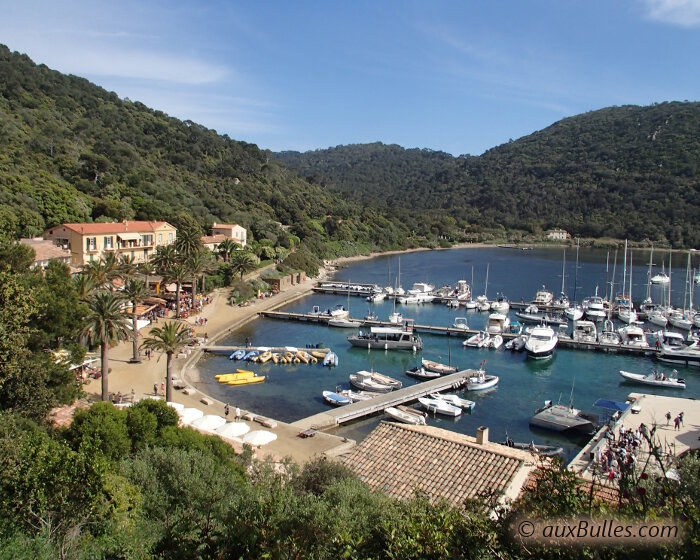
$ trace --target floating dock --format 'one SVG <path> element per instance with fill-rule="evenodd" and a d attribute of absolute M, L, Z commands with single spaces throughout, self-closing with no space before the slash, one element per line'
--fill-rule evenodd
<path fill-rule="evenodd" d="M 325 430 L 364 417 L 383 412 L 386 408 L 414 401 L 431 393 L 460 389 L 465 383 L 466 379 L 477 372 L 477 370 L 467 369 L 455 373 L 419 383 L 415 385 L 386 393 L 379 394 L 370 400 L 360 401 L 328 410 L 294 422 L 292 425 L 303 431 L 308 429 Z"/>

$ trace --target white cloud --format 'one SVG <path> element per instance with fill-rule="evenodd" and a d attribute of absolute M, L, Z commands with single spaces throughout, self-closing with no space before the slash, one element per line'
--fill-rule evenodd
<path fill-rule="evenodd" d="M 646 17 L 651 20 L 683 27 L 693 27 L 700 26 L 700 0 L 645 0 L 647 11 Z"/>

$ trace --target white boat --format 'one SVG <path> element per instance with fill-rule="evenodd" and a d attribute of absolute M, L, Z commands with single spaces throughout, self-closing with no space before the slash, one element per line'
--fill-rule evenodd
<path fill-rule="evenodd" d="M 487 375 L 483 369 L 480 369 L 470 376 L 466 381 L 465 389 L 468 391 L 480 391 L 489 389 L 496 386 L 499 381 L 499 376 Z"/>
<path fill-rule="evenodd" d="M 699 341 L 695 340 L 693 343 L 687 346 L 670 346 L 665 344 L 661 344 L 660 351 L 657 356 L 658 360 L 665 362 L 689 366 L 700 367 L 700 348 Z"/>
<path fill-rule="evenodd" d="M 462 414 L 462 409 L 453 405 L 442 399 L 435 399 L 424 397 L 422 397 L 417 400 L 426 410 L 433 413 L 442 414 L 447 416 L 456 417 Z"/>
<path fill-rule="evenodd" d="M 553 295 L 551 291 L 547 290 L 544 284 L 541 289 L 536 292 L 536 295 L 532 303 L 538 306 L 546 307 L 552 305 L 553 299 Z"/>
<path fill-rule="evenodd" d="M 669 284 L 670 280 L 669 276 L 665 273 L 664 268 L 664 264 L 662 261 L 662 272 L 655 275 L 651 277 L 651 283 L 656 285 L 661 284 Z"/>
<path fill-rule="evenodd" d="M 597 332 L 595 323 L 593 321 L 579 320 L 574 323 L 574 327 L 572 337 L 575 342 L 584 343 L 595 343 L 597 340 Z"/>
<path fill-rule="evenodd" d="M 322 394 L 325 401 L 334 406 L 341 406 L 349 404 L 352 402 L 351 399 L 338 393 L 330 391 L 323 391 Z"/>
<path fill-rule="evenodd" d="M 491 310 L 497 313 L 506 314 L 510 310 L 510 306 L 508 300 L 504 296 L 499 294 L 499 295 L 496 301 L 491 302 L 490 307 Z"/>
<path fill-rule="evenodd" d="M 463 302 L 464 305 L 467 310 L 473 310 L 477 309 L 479 303 L 471 299 L 468 299 Z"/>
<path fill-rule="evenodd" d="M 396 389 L 401 388 L 402 384 L 401 382 L 379 373 L 362 370 L 354 374 L 350 374 L 349 379 L 350 383 L 355 387 L 363 391 L 367 391 L 379 393 L 386 393 Z"/>
<path fill-rule="evenodd" d="M 455 317 L 454 322 L 453 320 L 452 328 L 466 331 L 469 330 L 469 326 L 468 326 L 466 317 Z"/>
<path fill-rule="evenodd" d="M 625 306 L 618 308 L 618 318 L 623 322 L 629 324 L 634 323 L 638 321 L 638 317 L 636 312 L 630 307 Z"/>
<path fill-rule="evenodd" d="M 428 359 L 422 358 L 421 364 L 423 368 L 431 372 L 435 372 L 444 375 L 458 372 L 458 368 L 453 366 L 444 364 Z"/>
<path fill-rule="evenodd" d="M 544 406 L 536 410 L 534 415 L 530 421 L 529 425 L 557 432 L 582 432 L 588 434 L 596 430 L 598 425 L 595 415 L 583 412 L 570 406 L 558 404 L 553 404 L 552 401 L 546 401 Z"/>
<path fill-rule="evenodd" d="M 474 401 L 465 399 L 453 394 L 431 393 L 429 395 L 430 398 L 444 400 L 455 406 L 459 407 L 463 409 L 471 411 L 474 409 L 475 405 Z"/>
<path fill-rule="evenodd" d="M 679 329 L 686 330 L 690 330 L 693 325 L 693 321 L 684 311 L 680 310 L 673 310 L 668 312 L 667 318 L 669 323 L 673 326 Z"/>
<path fill-rule="evenodd" d="M 551 327 L 544 325 L 540 325 L 532 328 L 525 343 L 525 348 L 528 358 L 537 359 L 546 359 L 552 356 L 558 342 L 558 338 L 555 332 Z"/>
<path fill-rule="evenodd" d="M 379 303 L 385 299 L 386 295 L 382 292 L 375 292 L 366 298 L 368 302 L 369 301 L 373 303 Z"/>
<path fill-rule="evenodd" d="M 597 287 L 596 289 L 596 295 L 584 299 L 582 305 L 586 317 L 591 320 L 597 322 L 603 321 L 607 315 L 603 298 L 597 296 Z"/>
<path fill-rule="evenodd" d="M 490 338 L 490 334 L 485 331 L 480 331 L 473 335 L 464 341 L 463 345 L 467 347 L 476 347 L 480 348 L 488 344 Z"/>
<path fill-rule="evenodd" d="M 488 347 L 492 349 L 499 349 L 503 344 L 503 338 L 500 334 L 496 334 L 491 336 Z"/>
<path fill-rule="evenodd" d="M 647 321 L 657 326 L 666 327 L 668 323 L 668 319 L 665 312 L 662 308 L 658 307 L 649 310 L 646 317 Z"/>
<path fill-rule="evenodd" d="M 405 321 L 402 326 L 386 327 L 372 326 L 369 333 L 360 331 L 358 335 L 349 336 L 347 340 L 354 346 L 370 349 L 399 350 L 409 350 L 416 351 L 422 349 L 423 344 L 421 338 L 413 332 L 412 321 Z"/>
<path fill-rule="evenodd" d="M 403 322 L 403 315 L 398 312 L 394 312 L 390 314 L 388 318 L 388 322 L 392 324 L 402 324 Z"/>
<path fill-rule="evenodd" d="M 393 419 L 403 423 L 415 425 L 425 425 L 426 423 L 425 417 L 420 414 L 413 414 L 404 410 L 399 409 L 395 407 L 388 407 L 383 411 Z"/>
<path fill-rule="evenodd" d="M 493 313 L 489 315 L 487 322 L 486 331 L 490 334 L 499 334 L 507 331 L 510 324 L 510 320 L 505 314 L 501 313 Z"/>
<path fill-rule="evenodd" d="M 648 348 L 649 344 L 642 328 L 636 325 L 628 325 L 617 330 L 620 336 L 622 345 L 640 348 Z"/>
<path fill-rule="evenodd" d="M 336 394 L 337 393 L 344 396 L 349 398 L 352 402 L 356 402 L 369 400 L 377 396 L 380 393 L 365 391 L 361 390 L 355 391 L 351 389 L 345 389 L 343 390 L 336 390 Z"/>
<path fill-rule="evenodd" d="M 514 352 L 519 352 L 524 350 L 525 345 L 528 335 L 520 335 L 506 343 L 505 348 Z"/>
<path fill-rule="evenodd" d="M 570 306 L 564 309 L 564 313 L 567 318 L 573 321 L 576 321 L 582 318 L 584 314 L 584 311 L 580 304 L 575 303 L 568 305 Z"/>
<path fill-rule="evenodd" d="M 677 371 L 675 370 L 669 375 L 655 370 L 648 374 L 639 374 L 620 370 L 620 374 L 627 380 L 642 384 L 668 388 L 685 389 L 686 385 L 685 380 L 677 377 Z"/>
<path fill-rule="evenodd" d="M 357 328 L 363 325 L 362 321 L 356 320 L 351 320 L 347 318 L 333 318 L 328 321 L 328 325 L 332 327 L 347 328 Z"/>
<path fill-rule="evenodd" d="M 599 344 L 610 346 L 619 346 L 621 343 L 621 339 L 618 333 L 614 329 L 613 324 L 611 320 L 606 320 L 604 326 L 603 330 L 598 334 L 598 340 Z"/>
<path fill-rule="evenodd" d="M 411 377 L 421 380 L 426 380 L 438 378 L 442 375 L 437 372 L 428 370 L 421 366 L 415 366 L 405 371 L 405 374 Z"/>
<path fill-rule="evenodd" d="M 402 304 L 415 303 L 421 304 L 422 303 L 431 303 L 436 298 L 433 294 L 434 289 L 434 285 L 417 281 L 404 295 L 397 297 L 397 302 Z"/>

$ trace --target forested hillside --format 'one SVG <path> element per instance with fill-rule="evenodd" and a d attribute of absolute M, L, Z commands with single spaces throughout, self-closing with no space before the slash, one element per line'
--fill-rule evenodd
<path fill-rule="evenodd" d="M 700 103 L 661 103 L 647 107 L 630 106 L 609 108 L 562 120 L 544 130 L 493 149 L 478 157 L 463 156 L 455 158 L 443 153 L 375 144 L 344 146 L 304 153 L 288 152 L 277 154 L 278 159 L 308 179 L 336 191 L 361 192 L 377 204 L 440 209 L 458 220 L 485 227 L 501 224 L 506 228 L 524 229 L 533 233 L 552 227 L 562 227 L 579 236 L 667 240 L 675 246 L 700 246 L 700 232 L 696 226 L 700 210 Z"/>

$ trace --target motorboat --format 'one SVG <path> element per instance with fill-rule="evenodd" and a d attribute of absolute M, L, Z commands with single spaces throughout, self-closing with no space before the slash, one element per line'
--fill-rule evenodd
<path fill-rule="evenodd" d="M 656 307 L 651 309 L 647 312 L 646 319 L 649 322 L 657 326 L 666 327 L 668 323 L 668 319 L 664 310 L 660 307 Z"/>
<path fill-rule="evenodd" d="M 425 397 L 418 398 L 418 401 L 425 409 L 434 414 L 440 414 L 453 417 L 456 417 L 462 414 L 462 409 L 444 400 Z"/>
<path fill-rule="evenodd" d="M 642 328 L 636 325 L 628 325 L 618 329 L 618 333 L 620 336 L 622 345 L 627 346 L 641 348 L 648 348 L 649 344 Z"/>
<path fill-rule="evenodd" d="M 584 343 L 595 343 L 597 340 L 597 332 L 595 323 L 592 321 L 581 320 L 574 322 L 574 325 L 572 337 L 575 342 Z"/>
<path fill-rule="evenodd" d="M 501 445 L 534 453 L 540 456 L 547 457 L 554 457 L 563 454 L 563 447 L 559 446 L 551 445 L 536 444 L 532 441 L 529 443 L 519 442 L 515 442 L 506 435 L 506 439 Z"/>
<path fill-rule="evenodd" d="M 621 376 L 627 380 L 630 381 L 641 384 L 650 385 L 659 387 L 681 389 L 685 389 L 686 385 L 685 380 L 677 377 L 677 372 L 675 369 L 670 375 L 654 370 L 648 374 L 641 374 L 620 370 Z"/>
<path fill-rule="evenodd" d="M 623 322 L 627 324 L 634 323 L 638 321 L 638 316 L 636 312 L 629 306 L 623 306 L 618 308 L 618 318 Z"/>
<path fill-rule="evenodd" d="M 663 262 L 662 264 L 662 272 L 658 273 L 651 277 L 651 283 L 656 285 L 663 284 L 667 284 L 670 282 L 670 278 L 663 269 Z"/>
<path fill-rule="evenodd" d="M 455 317 L 452 326 L 453 329 L 457 329 L 465 331 L 469 330 L 469 328 L 466 317 Z"/>
<path fill-rule="evenodd" d="M 416 351 L 422 349 L 423 344 L 421 339 L 418 335 L 414 333 L 412 321 L 404 321 L 403 326 L 388 327 L 372 326 L 369 333 L 360 331 L 359 334 L 348 337 L 348 341 L 354 346 L 370 349 L 399 350 L 409 350 Z"/>
<path fill-rule="evenodd" d="M 552 305 L 553 299 L 553 293 L 550 291 L 543 285 L 541 289 L 536 292 L 536 295 L 532 303 L 538 306 L 544 307 Z"/>
<path fill-rule="evenodd" d="M 470 299 L 466 300 L 462 302 L 467 310 L 472 310 L 477 309 L 479 303 L 474 300 Z"/>
<path fill-rule="evenodd" d="M 673 326 L 679 329 L 685 330 L 689 330 L 693 327 L 693 322 L 692 318 L 687 315 L 684 311 L 680 310 L 673 310 L 668 312 L 667 318 L 669 323 Z"/>
<path fill-rule="evenodd" d="M 620 336 L 614 329 L 613 324 L 611 320 L 606 320 L 604 324 L 603 330 L 598 334 L 598 343 L 603 345 L 612 346 L 618 346 L 621 344 L 621 340 Z"/>
<path fill-rule="evenodd" d="M 382 292 L 375 292 L 365 298 L 370 302 L 373 303 L 379 303 L 385 299 L 386 295 Z"/>
<path fill-rule="evenodd" d="M 657 356 L 658 360 L 665 362 L 689 366 L 700 367 L 700 342 L 696 340 L 689 345 L 685 346 L 672 346 L 665 344 L 661 344 L 660 351 Z"/>
<path fill-rule="evenodd" d="M 430 398 L 444 400 L 455 406 L 459 407 L 465 410 L 472 411 L 475 406 L 475 402 L 470 400 L 465 399 L 453 394 L 431 393 L 429 395 Z"/>
<path fill-rule="evenodd" d="M 434 379 L 440 377 L 441 375 L 440 373 L 428 370 L 421 366 L 415 366 L 405 371 L 405 374 L 411 377 L 421 380 L 425 380 Z"/>
<path fill-rule="evenodd" d="M 514 335 L 520 335 L 523 331 L 523 327 L 521 323 L 516 320 L 512 320 L 508 326 L 504 331 L 504 333 Z"/>
<path fill-rule="evenodd" d="M 352 402 L 351 399 L 338 393 L 330 391 L 323 391 L 322 394 L 325 401 L 330 404 L 334 406 L 341 406 L 349 404 Z"/>
<path fill-rule="evenodd" d="M 238 350 L 234 352 L 229 356 L 230 361 L 231 360 L 242 360 L 246 353 L 246 350 Z"/>
<path fill-rule="evenodd" d="M 426 421 L 425 417 L 421 414 L 414 414 L 400 409 L 396 407 L 388 407 L 383 411 L 393 419 L 400 422 L 413 425 L 425 425 Z"/>
<path fill-rule="evenodd" d="M 430 303 L 435 299 L 435 295 L 433 295 L 434 285 L 417 281 L 405 294 L 396 298 L 397 303 L 405 304 L 412 303 Z"/>
<path fill-rule="evenodd" d="M 596 415 L 580 411 L 571 405 L 567 406 L 559 404 L 553 404 L 552 401 L 546 401 L 543 407 L 536 410 L 530 421 L 530 425 L 536 427 L 557 432 L 580 432 L 588 434 L 592 433 L 598 428 L 598 419 Z"/>
<path fill-rule="evenodd" d="M 363 325 L 362 321 L 356 320 L 351 320 L 347 318 L 333 318 L 328 321 L 328 325 L 332 327 L 345 328 L 357 328 Z"/>
<path fill-rule="evenodd" d="M 544 325 L 540 325 L 532 328 L 525 343 L 525 348 L 528 358 L 537 359 L 547 359 L 552 356 L 558 342 L 558 338 L 555 332 L 550 326 Z"/>
<path fill-rule="evenodd" d="M 367 313 L 364 317 L 364 321 L 379 321 L 379 316 L 375 313 L 372 311 L 368 309 Z"/>
<path fill-rule="evenodd" d="M 502 295 L 500 293 L 496 301 L 491 302 L 490 309 L 496 313 L 506 314 L 510 309 L 510 305 L 507 299 Z"/>
<path fill-rule="evenodd" d="M 584 314 L 584 311 L 581 305 L 577 303 L 573 303 L 568 307 L 564 309 L 564 314 L 569 320 L 576 321 L 582 318 Z"/>
<path fill-rule="evenodd" d="M 502 335 L 498 334 L 496 334 L 491 336 L 489 341 L 488 348 L 493 349 L 499 349 L 503 344 L 503 339 Z"/>
<path fill-rule="evenodd" d="M 394 312 L 390 314 L 388 318 L 388 322 L 392 324 L 396 324 L 400 325 L 403 324 L 403 315 L 399 312 Z"/>
<path fill-rule="evenodd" d="M 552 306 L 559 308 L 563 310 L 570 306 L 570 302 L 567 296 L 564 292 L 561 292 L 558 298 L 552 301 Z"/>
<path fill-rule="evenodd" d="M 338 366 L 339 359 L 336 353 L 331 351 L 326 354 L 323 358 L 322 365 L 329 367 L 334 367 Z"/>
<path fill-rule="evenodd" d="M 350 384 L 362 391 L 368 391 L 378 393 L 386 393 L 396 389 L 401 388 L 402 384 L 401 382 L 379 373 L 362 370 L 354 374 L 350 374 L 349 378 Z"/>
<path fill-rule="evenodd" d="M 464 341 L 463 345 L 467 347 L 476 347 L 480 348 L 485 346 L 489 343 L 490 335 L 487 331 L 480 331 L 473 335 Z"/>
<path fill-rule="evenodd" d="M 513 339 L 512 339 L 505 344 L 505 348 L 514 352 L 519 352 L 523 350 L 527 339 L 527 335 L 521 335 Z"/>
<path fill-rule="evenodd" d="M 542 312 L 535 304 L 530 304 L 523 310 L 515 313 L 518 318 L 524 322 L 529 323 L 534 323 L 557 326 L 567 326 L 567 321 L 562 315 L 551 315 L 548 313 Z"/>
<path fill-rule="evenodd" d="M 591 320 L 597 322 L 603 321 L 607 315 L 603 298 L 596 295 L 584 299 L 582 305 L 586 317 Z"/>
<path fill-rule="evenodd" d="M 339 390 L 337 387 L 336 392 L 339 394 L 349 398 L 353 402 L 366 401 L 375 397 L 380 393 L 361 390 L 355 391 L 351 389 L 347 389 Z"/>
<path fill-rule="evenodd" d="M 474 372 L 466 381 L 465 389 L 468 391 L 480 391 L 489 389 L 495 387 L 499 381 L 499 376 L 487 375 L 483 369 L 481 369 Z"/>
<path fill-rule="evenodd" d="M 506 315 L 502 313 L 491 313 L 488 318 L 486 327 L 486 331 L 490 334 L 500 334 L 507 331 L 510 321 Z"/>
<path fill-rule="evenodd" d="M 312 310 L 306 314 L 320 318 L 334 318 L 336 319 L 348 317 L 349 313 L 343 304 L 339 304 L 331 309 L 327 309 L 323 310 L 317 305 L 312 307 Z"/>
<path fill-rule="evenodd" d="M 424 369 L 431 372 L 435 372 L 444 375 L 458 372 L 458 368 L 453 366 L 444 364 L 431 360 L 424 358 L 422 358 L 421 364 Z"/>
<path fill-rule="evenodd" d="M 457 308 L 460 306 L 460 302 L 458 300 L 454 299 L 450 299 L 447 303 L 447 307 L 452 308 Z"/>

